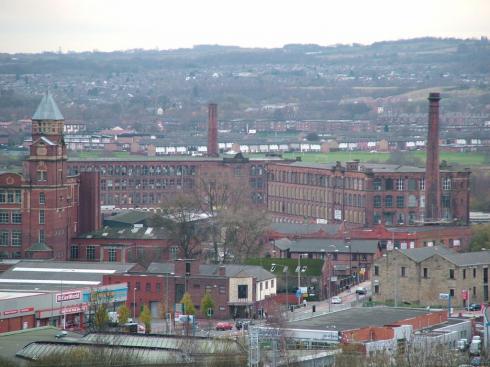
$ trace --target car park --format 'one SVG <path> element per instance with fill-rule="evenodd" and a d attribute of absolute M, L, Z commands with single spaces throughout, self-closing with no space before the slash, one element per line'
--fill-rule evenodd
<path fill-rule="evenodd" d="M 230 322 L 218 322 L 216 325 L 215 329 L 218 330 L 224 331 L 227 330 L 232 330 L 234 325 Z"/>
<path fill-rule="evenodd" d="M 342 299 L 340 297 L 336 296 L 335 296 L 331 298 L 331 303 L 334 304 L 340 304 L 342 303 Z"/>

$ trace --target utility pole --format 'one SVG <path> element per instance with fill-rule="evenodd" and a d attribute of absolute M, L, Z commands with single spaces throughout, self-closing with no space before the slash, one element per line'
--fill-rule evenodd
<path fill-rule="evenodd" d="M 169 276 L 172 276 L 176 274 L 172 272 L 166 274 L 166 306 L 165 310 L 166 328 L 167 334 L 169 331 L 169 314 L 170 316 L 169 307 L 169 299 L 170 295 L 169 288 Z"/>
<path fill-rule="evenodd" d="M 286 265 L 284 265 L 272 263 L 271 266 L 271 272 L 275 272 L 275 267 L 278 266 L 282 267 L 283 269 L 283 273 L 287 274 L 286 275 L 286 302 L 288 312 L 289 310 L 289 303 L 288 280 L 288 266 Z"/>

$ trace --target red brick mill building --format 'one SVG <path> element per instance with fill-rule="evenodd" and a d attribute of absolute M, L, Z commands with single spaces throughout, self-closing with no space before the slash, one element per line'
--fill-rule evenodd
<path fill-rule="evenodd" d="M 0 258 L 52 258 L 60 260 L 66 259 L 71 238 L 84 231 L 89 231 L 98 228 L 100 219 L 99 214 L 98 179 L 97 173 L 85 173 L 81 175 L 69 175 L 68 171 L 66 146 L 63 139 L 63 131 L 64 119 L 51 95 L 47 93 L 43 98 L 32 118 L 32 143 L 29 149 L 29 154 L 24 163 L 22 172 L 0 174 Z"/>
<path fill-rule="evenodd" d="M 32 119 L 32 144 L 21 173 L 4 173 L 0 175 L 0 258 L 47 258 L 98 261 L 127 261 L 128 249 L 163 246 L 163 242 L 142 238 L 124 242 L 122 238 L 106 239 L 88 234 L 100 229 L 100 204 L 112 209 L 154 209 L 160 207 L 165 198 L 180 192 L 190 192 L 199 187 L 199 181 L 210 177 L 217 180 L 231 180 L 248 192 L 252 204 L 268 209 L 273 221 L 287 223 L 307 222 L 335 224 L 347 224 L 349 228 L 370 231 L 377 226 L 407 228 L 391 236 L 410 244 L 409 237 L 417 233 L 418 242 L 429 246 L 430 239 L 423 240 L 423 232 L 440 233 L 455 230 L 447 238 L 448 245 L 454 240 L 461 245 L 466 244 L 469 237 L 469 170 L 456 171 L 445 165 L 439 165 L 439 141 L 438 134 L 439 94 L 430 94 L 428 156 L 427 169 L 407 166 L 356 162 L 324 164 L 282 160 L 274 156 L 263 159 L 249 159 L 240 155 L 227 158 L 216 157 L 217 135 L 215 129 L 217 116 L 216 105 L 210 105 L 208 145 L 212 154 L 202 158 L 141 157 L 131 160 L 105 158 L 94 160 L 67 160 L 66 146 L 63 140 L 63 117 L 50 94 L 44 97 Z M 169 253 L 161 259 L 171 259 Z"/>

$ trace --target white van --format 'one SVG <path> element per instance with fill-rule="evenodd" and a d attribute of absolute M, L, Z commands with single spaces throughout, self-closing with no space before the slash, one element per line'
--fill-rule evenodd
<path fill-rule="evenodd" d="M 480 355 L 481 347 L 481 340 L 479 339 L 473 339 L 470 345 L 469 351 L 470 355 Z"/>

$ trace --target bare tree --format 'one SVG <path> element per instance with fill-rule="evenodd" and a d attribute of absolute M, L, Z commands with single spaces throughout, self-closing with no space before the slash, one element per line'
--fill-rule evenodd
<path fill-rule="evenodd" d="M 169 240 L 177 245 L 183 257 L 189 259 L 197 257 L 201 252 L 201 243 L 207 236 L 206 229 L 197 216 L 200 212 L 200 206 L 194 195 L 183 193 L 179 193 L 174 197 L 169 199 L 162 205 L 162 216 L 158 217 L 152 218 L 152 225 L 164 227 L 168 232 Z"/>
<path fill-rule="evenodd" d="M 223 226 L 226 222 L 225 215 L 230 212 L 234 212 L 245 206 L 250 205 L 250 193 L 247 184 L 244 189 L 242 182 L 235 177 L 231 177 L 228 175 L 223 175 L 223 172 L 212 172 L 207 175 L 200 178 L 194 194 L 196 195 L 196 202 L 199 202 L 200 208 L 203 213 L 207 213 L 209 217 L 210 234 L 214 252 L 214 261 L 219 262 L 219 246 L 223 241 Z"/>
<path fill-rule="evenodd" d="M 229 248 L 231 249 L 239 261 L 252 256 L 257 256 L 261 246 L 264 234 L 270 222 L 266 212 L 257 208 L 243 207 L 233 211 L 229 210 L 223 213 L 223 224 L 225 236 L 223 244 L 225 257 Z"/>

